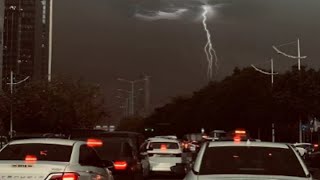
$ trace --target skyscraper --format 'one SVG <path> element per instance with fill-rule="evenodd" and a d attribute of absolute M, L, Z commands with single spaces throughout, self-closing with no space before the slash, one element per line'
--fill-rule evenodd
<path fill-rule="evenodd" d="M 5 9 L 4 4 L 4 0 L 0 0 L 0 81 L 2 78 L 2 71 L 3 55 L 3 39 L 4 23 L 4 11 Z M 0 92 L 2 89 L 2 83 L 0 83 Z"/>
<path fill-rule="evenodd" d="M 30 80 L 39 80 L 48 78 L 48 69 L 49 47 L 49 32 L 50 0 L 5 0 L 4 36 L 3 63 L 3 83 L 9 82 L 10 76 L 10 71 L 14 71 L 15 79 L 18 80 L 30 76 Z"/>

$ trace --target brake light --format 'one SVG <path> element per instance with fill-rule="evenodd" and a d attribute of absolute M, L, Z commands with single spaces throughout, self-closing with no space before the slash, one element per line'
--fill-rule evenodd
<path fill-rule="evenodd" d="M 246 131 L 242 130 L 236 130 L 235 133 L 238 134 L 246 134 Z"/>
<path fill-rule="evenodd" d="M 126 161 L 115 161 L 114 164 L 114 169 L 117 170 L 126 170 L 126 169 L 128 165 Z"/>
<path fill-rule="evenodd" d="M 241 140 L 242 139 L 238 136 L 236 136 L 235 135 L 234 140 L 235 143 L 239 143 Z"/>
<path fill-rule="evenodd" d="M 160 150 L 164 151 L 168 149 L 167 148 L 166 144 L 161 144 Z"/>
<path fill-rule="evenodd" d="M 102 140 L 98 139 L 88 139 L 87 141 L 87 145 L 91 147 L 99 147 L 103 145 L 103 144 Z"/>
<path fill-rule="evenodd" d="M 314 144 L 314 148 L 318 148 L 320 146 L 318 144 Z"/>
<path fill-rule="evenodd" d="M 32 163 L 37 161 L 37 157 L 33 155 L 26 155 L 25 160 L 27 163 Z"/>
<path fill-rule="evenodd" d="M 79 174 L 75 173 L 64 173 L 62 177 L 62 180 L 78 180 L 79 178 Z"/>
<path fill-rule="evenodd" d="M 50 180 L 79 180 L 79 177 L 80 175 L 76 173 L 66 173 L 62 174 L 58 174 L 51 176 Z"/>

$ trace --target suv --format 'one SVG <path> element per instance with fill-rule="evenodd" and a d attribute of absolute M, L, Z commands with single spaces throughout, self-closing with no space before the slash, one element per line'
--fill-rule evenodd
<path fill-rule="evenodd" d="M 76 136 L 72 136 L 72 133 L 69 138 L 75 140 L 88 141 L 88 143 L 92 145 L 97 151 L 102 160 L 110 160 L 114 162 L 114 169 L 112 170 L 115 176 L 115 180 L 140 179 L 148 176 L 149 168 L 148 166 L 143 166 L 139 154 L 135 145 L 135 139 L 133 135 L 134 133 L 130 133 L 124 134 L 111 132 L 113 133 L 106 132 L 103 130 L 90 130 L 81 134 L 76 134 Z"/>

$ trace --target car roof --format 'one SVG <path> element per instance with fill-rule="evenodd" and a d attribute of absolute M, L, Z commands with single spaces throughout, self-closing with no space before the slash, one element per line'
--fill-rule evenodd
<path fill-rule="evenodd" d="M 64 145 L 71 146 L 75 144 L 77 142 L 81 142 L 81 141 L 77 141 L 64 139 L 52 138 L 36 138 L 32 139 L 16 140 L 10 142 L 9 144 L 11 145 L 16 144 L 47 144 Z M 86 143 L 82 141 L 83 144 L 85 144 Z"/>
<path fill-rule="evenodd" d="M 302 145 L 313 145 L 310 143 L 294 143 L 293 145 L 295 146 Z"/>
<path fill-rule="evenodd" d="M 281 143 L 263 142 L 250 141 L 242 142 L 224 141 L 218 141 L 216 142 L 210 142 L 208 146 L 211 147 L 216 147 L 231 146 L 235 146 L 233 147 L 240 146 L 246 146 L 259 147 L 263 147 L 278 148 L 289 149 L 289 146 L 287 144 Z"/>
<path fill-rule="evenodd" d="M 179 141 L 178 140 L 163 138 L 149 138 L 151 139 L 147 139 L 151 142 L 166 142 L 179 143 Z"/>

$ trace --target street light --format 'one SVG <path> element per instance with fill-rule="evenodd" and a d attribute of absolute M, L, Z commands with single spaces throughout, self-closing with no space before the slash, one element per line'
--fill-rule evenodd
<path fill-rule="evenodd" d="M 135 83 L 141 82 L 146 80 L 145 79 L 129 80 L 121 78 L 116 79 L 119 81 L 126 82 L 131 84 L 131 104 L 130 113 L 133 117 L 135 111 L 134 110 L 134 99 L 135 87 Z"/>
<path fill-rule="evenodd" d="M 10 130 L 9 135 L 10 133 L 10 138 L 12 138 L 13 134 L 13 105 L 12 101 L 13 91 L 13 86 L 16 85 L 20 84 L 26 81 L 31 77 L 29 76 L 28 76 L 24 79 L 20 81 L 16 82 L 14 82 L 13 71 L 11 71 L 10 74 L 10 83 L 5 83 L 9 85 L 10 85 L 11 103 L 10 101 Z"/>

